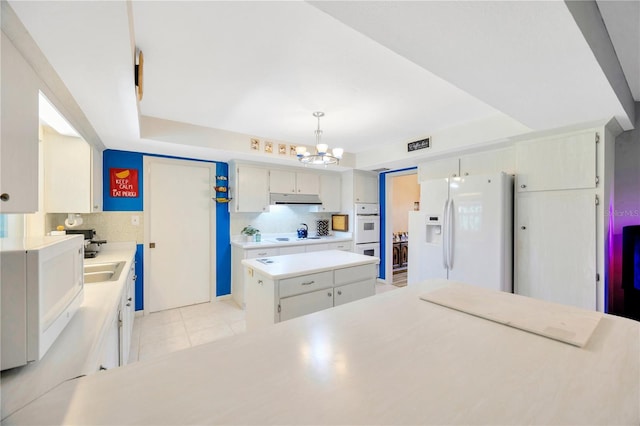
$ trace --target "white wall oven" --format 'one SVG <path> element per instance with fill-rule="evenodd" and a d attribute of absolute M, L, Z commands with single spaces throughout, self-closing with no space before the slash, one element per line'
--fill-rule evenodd
<path fill-rule="evenodd" d="M 355 204 L 355 211 L 356 213 L 355 220 L 354 239 L 356 244 L 377 243 L 380 239 L 380 227 L 379 204 Z"/>
<path fill-rule="evenodd" d="M 380 226 L 379 205 L 367 203 L 355 203 L 355 209 L 354 252 L 361 254 L 380 258 Z"/>

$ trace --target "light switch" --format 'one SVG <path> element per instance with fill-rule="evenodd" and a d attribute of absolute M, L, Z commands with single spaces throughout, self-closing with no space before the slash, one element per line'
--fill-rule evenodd
<path fill-rule="evenodd" d="M 140 217 L 138 215 L 135 215 L 131 216 L 131 224 L 135 226 L 139 226 L 140 224 Z"/>

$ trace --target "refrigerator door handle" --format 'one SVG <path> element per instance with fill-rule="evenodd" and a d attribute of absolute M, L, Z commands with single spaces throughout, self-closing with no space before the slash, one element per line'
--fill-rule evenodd
<path fill-rule="evenodd" d="M 453 233 L 454 203 L 453 199 L 450 199 L 449 202 L 447 214 L 447 262 L 449 270 L 453 269 L 453 250 L 454 238 Z"/>
<path fill-rule="evenodd" d="M 447 199 L 444 204 L 443 211 L 442 236 L 442 256 L 443 266 L 445 269 L 449 269 L 448 262 L 448 234 L 447 230 L 448 222 L 448 212 L 449 200 Z"/>

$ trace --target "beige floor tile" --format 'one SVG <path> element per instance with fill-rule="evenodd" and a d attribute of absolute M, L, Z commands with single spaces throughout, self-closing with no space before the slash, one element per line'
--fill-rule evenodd
<path fill-rule="evenodd" d="M 175 322 L 164 324 L 159 324 L 152 327 L 146 327 L 142 330 L 140 338 L 140 344 L 143 345 L 147 343 L 164 340 L 175 337 L 187 337 L 187 332 L 184 324 L 181 320 L 177 322 Z"/>
<path fill-rule="evenodd" d="M 218 313 L 217 316 L 227 323 L 232 323 L 241 320 L 245 319 L 246 315 L 244 311 L 239 309 L 232 310 L 225 310 Z"/>
<path fill-rule="evenodd" d="M 246 332 L 246 322 L 243 318 L 243 320 L 236 321 L 229 324 L 230 327 L 234 333 L 235 334 L 241 334 Z"/>
<path fill-rule="evenodd" d="M 173 337 L 163 340 L 150 342 L 140 345 L 139 356 L 140 361 L 156 357 L 179 350 L 185 349 L 191 346 L 188 338 L 186 335 L 182 336 Z"/>
<path fill-rule="evenodd" d="M 207 313 L 202 313 L 199 315 L 187 318 L 183 320 L 184 325 L 188 333 L 190 334 L 196 331 L 207 328 L 226 325 L 226 322 L 222 318 L 220 314 L 216 314 L 212 312 Z"/>
<path fill-rule="evenodd" d="M 182 319 L 179 309 L 174 309 L 170 310 L 157 312 L 152 313 L 139 318 L 141 321 L 141 326 L 145 329 L 149 327 L 154 327 L 160 325 L 168 324 L 181 321 Z"/>
<path fill-rule="evenodd" d="M 223 324 L 212 327 L 201 329 L 189 334 L 189 338 L 192 346 L 195 346 L 210 342 L 235 335 L 230 326 Z"/>

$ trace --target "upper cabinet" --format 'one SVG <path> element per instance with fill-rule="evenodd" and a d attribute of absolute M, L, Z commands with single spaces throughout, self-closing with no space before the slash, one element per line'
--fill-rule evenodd
<path fill-rule="evenodd" d="M 102 211 L 102 153 L 80 138 L 61 135 L 45 127 L 43 141 L 45 211 L 49 213 L 89 213 Z"/>
<path fill-rule="evenodd" d="M 420 182 L 437 179 L 445 178 L 487 174 L 502 172 L 509 174 L 515 173 L 515 154 L 513 146 L 506 148 L 498 149 L 476 153 L 430 161 L 420 164 L 418 170 L 418 181 Z"/>
<path fill-rule="evenodd" d="M 378 203 L 378 177 L 377 173 L 364 171 L 354 170 L 354 180 L 353 184 L 354 194 L 354 202 L 359 203 Z"/>
<path fill-rule="evenodd" d="M 319 175 L 310 173 L 298 172 L 283 170 L 272 169 L 269 173 L 269 191 L 273 193 L 287 193 L 312 194 L 317 195 L 320 191 L 320 184 Z"/>
<path fill-rule="evenodd" d="M 3 32 L 1 38 L 1 114 L 0 153 L 0 213 L 30 213 L 38 211 L 38 129 L 39 125 L 38 108 L 38 81 L 34 72 Z"/>
<path fill-rule="evenodd" d="M 341 176 L 338 174 L 324 174 L 320 176 L 320 198 L 322 202 L 320 209 L 323 212 L 339 212 L 341 209 Z"/>
<path fill-rule="evenodd" d="M 269 205 L 268 184 L 269 186 L 269 169 L 244 165 L 236 165 L 231 170 L 229 185 L 234 192 L 230 207 L 232 212 L 263 212 L 268 211 Z"/>
<path fill-rule="evenodd" d="M 460 173 L 460 161 L 458 157 L 453 157 L 430 161 L 420 164 L 418 168 L 418 181 L 420 182 L 442 178 L 457 177 Z"/>
<path fill-rule="evenodd" d="M 596 156 L 598 135 L 592 131 L 559 137 L 534 140 L 518 143 L 516 147 L 517 179 L 517 191 L 521 192 L 551 190 L 595 188 L 597 183 L 596 168 Z"/>

